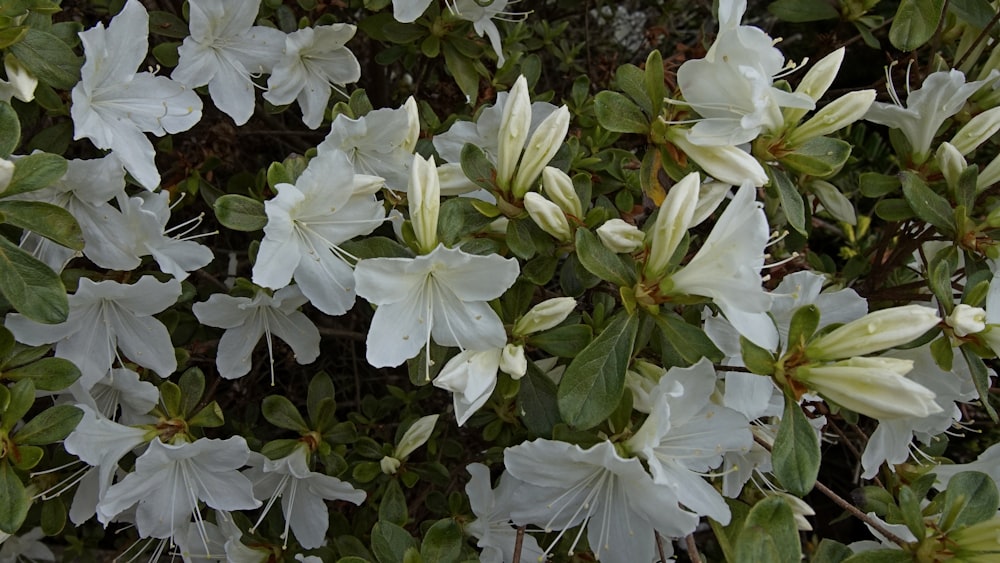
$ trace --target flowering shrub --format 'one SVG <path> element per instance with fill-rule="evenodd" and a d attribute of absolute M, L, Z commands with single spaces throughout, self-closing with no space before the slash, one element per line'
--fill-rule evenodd
<path fill-rule="evenodd" d="M 994 42 L 1000 7 L 986 0 L 778 0 L 764 5 L 719 0 L 712 14 L 682 2 L 447 0 L 280 0 L 98 1 L 14 0 L 0 4 L 0 314 L 0 561 L 181 558 L 185 561 L 558 561 L 983 562 L 1000 558 L 1000 495 L 992 382 L 1000 352 L 1000 142 L 1000 51 Z"/>

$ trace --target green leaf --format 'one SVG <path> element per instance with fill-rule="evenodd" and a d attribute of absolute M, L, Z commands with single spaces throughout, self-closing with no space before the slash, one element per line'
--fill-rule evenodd
<path fill-rule="evenodd" d="M 967 471 L 956 474 L 949 481 L 945 493 L 945 498 L 939 522 L 940 529 L 945 532 L 976 524 L 995 516 L 1000 505 L 1000 494 L 995 483 L 989 475 L 974 471 Z"/>
<path fill-rule="evenodd" d="M 990 418 L 994 422 L 1000 422 L 996 411 L 990 402 L 989 397 L 990 393 L 989 391 L 990 387 L 989 372 L 983 360 L 967 347 L 963 346 L 961 350 L 970 370 L 975 387 L 979 395 L 980 403 L 986 411 Z"/>
<path fill-rule="evenodd" d="M 838 19 L 840 15 L 836 8 L 827 0 L 778 0 L 768 5 L 768 11 L 781 20 L 794 23 L 800 23 L 834 19 Z"/>
<path fill-rule="evenodd" d="M 496 169 L 492 162 L 490 162 L 482 148 L 471 143 L 466 143 L 463 147 L 460 156 L 461 168 L 466 177 L 481 188 L 489 190 L 496 189 Z"/>
<path fill-rule="evenodd" d="M 434 562 L 447 563 L 459 560 L 464 542 L 462 531 L 453 518 L 446 518 L 437 521 L 426 531 L 420 550 L 421 559 L 426 562 Z"/>
<path fill-rule="evenodd" d="M 881 549 L 877 550 L 861 552 L 844 559 L 842 563 L 914 563 L 915 560 L 913 555 L 899 549 Z"/>
<path fill-rule="evenodd" d="M 938 228 L 941 232 L 950 236 L 954 234 L 956 230 L 954 219 L 954 211 L 950 203 L 943 197 L 934 192 L 918 175 L 909 171 L 902 171 L 900 177 L 904 196 L 908 204 L 920 219 Z"/>
<path fill-rule="evenodd" d="M 449 72 L 454 78 L 459 87 L 470 103 L 475 102 L 478 96 L 479 84 L 479 76 L 476 70 L 474 59 L 470 58 L 459 51 L 452 42 L 446 41 L 441 46 L 445 61 L 446 66 Z"/>
<path fill-rule="evenodd" d="M 372 551 L 380 563 L 403 563 L 403 553 L 408 549 L 417 547 L 417 542 L 404 528 L 390 522 L 380 521 L 373 526 L 371 534 L 371 543 Z"/>
<path fill-rule="evenodd" d="M 187 421 L 189 427 L 210 428 L 216 428 L 222 426 L 225 422 L 223 413 L 221 408 L 216 401 L 212 401 L 195 413 L 189 415 Z"/>
<path fill-rule="evenodd" d="M 600 278 L 613 283 L 621 287 L 630 287 L 636 284 L 637 277 L 634 265 L 630 264 L 627 258 L 613 252 L 603 245 L 595 234 L 585 228 L 579 228 L 576 232 L 576 246 L 577 256 L 581 264 L 591 273 Z"/>
<path fill-rule="evenodd" d="M 171 418 L 180 418 L 184 416 L 181 411 L 182 397 L 182 391 L 178 385 L 170 381 L 164 381 L 158 386 L 160 394 L 160 403 L 165 411 L 166 415 Z"/>
<path fill-rule="evenodd" d="M 779 198 L 787 220 L 789 224 L 799 233 L 806 234 L 805 223 L 805 208 L 802 197 L 799 193 L 797 188 L 788 177 L 783 170 L 773 167 L 769 167 L 772 179 L 778 190 Z"/>
<path fill-rule="evenodd" d="M 457 197 L 443 201 L 440 206 L 437 231 L 440 241 L 449 246 L 453 246 L 468 235 L 482 231 L 494 220 L 481 214 L 476 208 L 473 202 L 478 201 L 467 197 Z"/>
<path fill-rule="evenodd" d="M 821 458 L 818 438 L 814 429 L 795 400 L 786 395 L 784 413 L 773 445 L 772 456 L 773 472 L 787 491 L 800 497 L 806 494 L 813 488 L 818 474 Z"/>
<path fill-rule="evenodd" d="M 0 49 L 7 49 L 13 44 L 21 41 L 27 32 L 28 28 L 25 26 L 18 26 L 16 27 L 9 27 L 5 29 L 0 29 Z"/>
<path fill-rule="evenodd" d="M 26 317 L 37 322 L 52 324 L 64 322 L 68 315 L 69 306 L 65 288 L 60 278 L 46 265 L 16 246 L 4 237 L 0 236 L 0 291 L 15 309 Z"/>
<path fill-rule="evenodd" d="M 12 333 L 3 326 L 0 326 L 0 369 L 4 366 L 14 347 L 16 341 Z"/>
<path fill-rule="evenodd" d="M 625 373 L 629 364 L 639 324 L 638 317 L 620 312 L 596 338 L 571 362 L 559 384 L 557 398 L 560 414 L 567 423 L 580 429 L 588 429 L 600 423 L 612 413 L 617 406 L 625 387 Z"/>
<path fill-rule="evenodd" d="M 335 389 L 332 379 L 326 372 L 319 372 L 313 376 L 309 384 L 307 396 L 307 413 L 311 422 L 316 426 L 320 418 L 324 416 L 328 406 L 323 399 L 334 399 Z"/>
<path fill-rule="evenodd" d="M 853 554 L 852 550 L 844 544 L 828 538 L 823 538 L 809 560 L 812 563 L 840 563 Z"/>
<path fill-rule="evenodd" d="M 408 249 L 394 240 L 386 237 L 374 236 L 343 243 L 340 247 L 344 250 L 361 259 L 384 257 L 413 257 L 413 253 Z"/>
<path fill-rule="evenodd" d="M 852 145 L 845 141 L 823 136 L 810 139 L 798 146 L 796 150 L 783 156 L 779 161 L 787 167 L 807 175 L 823 178 L 837 174 L 851 155 Z"/>
<path fill-rule="evenodd" d="M 922 537 L 926 530 L 921 512 L 920 501 L 911 488 L 905 485 L 900 487 L 899 491 L 897 495 L 900 512 L 903 522 L 911 533 L 916 537 Z"/>
<path fill-rule="evenodd" d="M 0 101 L 0 158 L 8 158 L 20 142 L 20 124 L 18 115 L 9 102 L 4 101 Z"/>
<path fill-rule="evenodd" d="M 18 531 L 25 519 L 31 502 L 30 497 L 22 482 L 5 458 L 0 463 L 0 532 L 13 535 Z"/>
<path fill-rule="evenodd" d="M 551 436 L 554 426 L 560 422 L 557 399 L 557 386 L 549 377 L 540 370 L 534 362 L 529 361 L 526 375 L 521 379 L 517 399 L 518 410 L 527 430 L 536 435 L 546 437 Z"/>
<path fill-rule="evenodd" d="M 893 46 L 903 51 L 912 51 L 925 43 L 932 37 L 940 22 L 944 4 L 944 0 L 901 0 L 889 31 L 889 39 Z"/>
<path fill-rule="evenodd" d="M 536 254 L 537 249 L 530 231 L 535 222 L 527 219 L 512 219 L 507 223 L 506 234 L 506 242 L 510 250 L 518 257 L 526 260 L 530 259 Z"/>
<path fill-rule="evenodd" d="M 836 219 L 855 226 L 857 222 L 856 212 L 852 203 L 837 187 L 827 181 L 817 180 L 809 184 L 810 189 L 823 206 L 826 211 Z"/>
<path fill-rule="evenodd" d="M 61 497 L 55 497 L 42 502 L 40 522 L 43 533 L 47 536 L 54 536 L 60 534 L 64 528 L 67 520 L 67 508 Z"/>
<path fill-rule="evenodd" d="M 594 97 L 594 110 L 599 123 L 605 129 L 612 132 L 648 134 L 650 126 L 649 120 L 640 107 L 623 94 L 612 91 L 601 91 Z"/>
<path fill-rule="evenodd" d="M 930 266 L 928 281 L 931 290 L 944 308 L 946 312 L 950 312 L 954 307 L 954 292 L 951 281 L 957 261 L 947 259 L 941 255 L 946 252 L 957 256 L 954 246 L 949 248 L 935 256 Z"/>
<path fill-rule="evenodd" d="M 14 442 L 23 445 L 33 445 L 38 446 L 52 444 L 62 440 L 72 432 L 83 415 L 83 411 L 74 406 L 65 404 L 51 407 L 43 411 L 34 417 L 18 430 L 14 437 Z"/>
<path fill-rule="evenodd" d="M 882 174 L 871 172 L 864 172 L 859 177 L 859 187 L 862 194 L 868 198 L 877 198 L 892 193 L 900 188 L 900 182 L 898 176 Z"/>
<path fill-rule="evenodd" d="M 153 34 L 176 39 L 184 39 L 190 35 L 187 24 L 181 19 L 170 12 L 153 10 L 155 11 L 149 11 L 149 32 Z"/>
<path fill-rule="evenodd" d="M 0 433 L 10 432 L 21 419 L 30 409 L 34 402 L 35 398 L 35 389 L 33 383 L 29 380 L 23 380 L 18 382 L 9 388 L 9 401 L 2 413 L 0 413 Z"/>
<path fill-rule="evenodd" d="M 220 197 L 215 201 L 213 208 L 217 218 L 222 225 L 233 230 L 248 232 L 262 229 L 267 223 L 267 217 L 263 203 L 245 196 L 234 194 L 228 194 Z"/>
<path fill-rule="evenodd" d="M 662 337 L 660 341 L 661 353 L 665 359 L 664 363 L 673 366 L 689 366 L 695 364 L 703 358 L 707 358 L 714 362 L 719 362 L 724 358 L 724 354 L 720 351 L 702 329 L 687 322 L 677 314 L 660 312 L 662 314 L 654 315 L 653 319 Z"/>
<path fill-rule="evenodd" d="M 875 214 L 879 217 L 887 221 L 898 222 L 910 219 L 914 217 L 914 213 L 911 207 L 905 200 L 896 198 L 885 199 L 878 202 L 875 207 Z"/>
<path fill-rule="evenodd" d="M 950 0 L 947 5 L 949 9 L 959 18 L 976 28 L 981 29 L 986 28 L 995 13 L 995 11 L 988 0 Z"/>
<path fill-rule="evenodd" d="M 663 63 L 662 56 L 658 50 L 654 50 L 648 56 L 645 65 L 644 73 L 646 92 L 651 103 L 651 108 L 650 116 L 658 116 L 661 112 L 665 96 L 664 68 Z"/>
<path fill-rule="evenodd" d="M 938 367 L 945 371 L 951 371 L 953 367 L 954 357 L 954 349 L 951 344 L 948 336 L 944 335 L 934 340 L 929 346 L 931 355 Z"/>
<path fill-rule="evenodd" d="M 69 46 L 56 36 L 34 28 L 30 28 L 25 36 L 17 43 L 11 46 L 10 50 L 26 68 L 41 81 L 57 89 L 68 90 L 72 89 L 80 79 L 80 69 L 82 61 Z"/>
<path fill-rule="evenodd" d="M 15 166 L 14 173 L 7 188 L 0 197 L 7 197 L 18 194 L 38 190 L 49 186 L 64 176 L 67 170 L 67 161 L 59 155 L 47 153 L 36 153 L 18 159 L 14 162 Z"/>
<path fill-rule="evenodd" d="M 262 401 L 262 414 L 270 423 L 277 427 L 302 433 L 308 433 L 310 430 L 299 412 L 289 399 L 281 395 L 269 395 Z"/>
<path fill-rule="evenodd" d="M 593 332 L 591 327 L 581 324 L 561 326 L 529 336 L 526 341 L 528 345 L 539 348 L 552 356 L 568 358 L 574 357 L 589 345 L 593 337 Z"/>
<path fill-rule="evenodd" d="M 180 411 L 185 417 L 193 414 L 194 409 L 201 400 L 205 390 L 205 377 L 203 372 L 198 367 L 192 367 L 184 372 L 179 379 L 178 384 L 181 390 L 181 395 L 182 399 L 180 407 Z"/>
<path fill-rule="evenodd" d="M 811 338 L 818 328 L 821 314 L 819 308 L 813 304 L 809 304 L 798 308 L 793 314 L 791 321 L 787 340 L 789 348 L 793 347 L 800 344 L 804 344 Z"/>
<path fill-rule="evenodd" d="M 773 353 L 766 349 L 759 346 L 741 335 L 740 337 L 741 355 L 744 365 L 754 374 L 770 376 L 774 374 L 776 358 Z"/>
<path fill-rule="evenodd" d="M 0 216 L 4 216 L 4 222 L 35 233 L 65 247 L 75 250 L 82 250 L 84 246 L 84 241 L 80 227 L 73 215 L 64 209 L 55 205 L 43 202 L 33 201 L 0 201 Z"/>
<path fill-rule="evenodd" d="M 744 522 L 743 527 L 737 539 L 735 548 L 737 561 L 756 561 L 772 563 L 798 563 L 802 558 L 801 546 L 797 527 L 795 523 L 793 511 L 785 500 L 779 496 L 773 495 L 761 500 L 751 509 Z"/>
<path fill-rule="evenodd" d="M 409 519 L 407 504 L 406 500 L 398 479 L 390 480 L 378 507 L 378 517 L 379 521 L 386 521 L 401 526 L 405 526 Z"/>

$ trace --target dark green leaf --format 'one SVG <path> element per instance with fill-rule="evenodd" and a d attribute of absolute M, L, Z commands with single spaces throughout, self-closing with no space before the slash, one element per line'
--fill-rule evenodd
<path fill-rule="evenodd" d="M 900 188 L 900 182 L 898 176 L 882 174 L 871 172 L 865 172 L 860 175 L 859 180 L 859 187 L 863 196 L 870 198 L 877 198 L 892 193 Z"/>
<path fill-rule="evenodd" d="M 797 147 L 795 151 L 784 156 L 779 160 L 784 166 L 808 175 L 823 178 L 831 176 L 839 171 L 850 157 L 852 145 L 845 141 L 823 136 L 810 139 Z"/>
<path fill-rule="evenodd" d="M 182 399 L 180 407 L 180 411 L 185 417 L 193 414 L 194 409 L 201 400 L 205 389 L 205 377 L 203 372 L 197 367 L 192 367 L 183 373 L 178 383 L 181 390 L 181 395 Z"/>
<path fill-rule="evenodd" d="M 768 5 L 768 10 L 781 20 L 794 23 L 800 23 L 833 19 L 839 18 L 839 11 L 827 0 L 778 0 Z"/>
<path fill-rule="evenodd" d="M 902 199 L 893 198 L 883 200 L 878 202 L 875 207 L 875 212 L 877 216 L 887 221 L 898 222 L 906 220 L 914 217 L 914 212 L 908 203 Z"/>
<path fill-rule="evenodd" d="M 83 250 L 84 241 L 80 227 L 75 218 L 65 209 L 49 203 L 34 201 L 0 201 L 0 213 L 4 218 L 4 222 L 11 224 L 19 228 L 31 231 L 65 247 L 75 250 Z"/>
<path fill-rule="evenodd" d="M 915 563 L 914 555 L 899 549 L 880 549 L 878 550 L 860 552 L 846 559 L 841 563 Z"/>
<path fill-rule="evenodd" d="M 547 353 L 557 357 L 571 358 L 577 356 L 591 341 L 594 335 L 590 326 L 579 324 L 558 327 L 529 336 L 526 341 L 530 346 L 539 348 Z"/>
<path fill-rule="evenodd" d="M 749 511 L 736 542 L 736 561 L 766 561 L 770 563 L 798 563 L 802 558 L 801 546 L 793 512 L 786 501 L 779 496 L 773 495 L 760 501 Z"/>
<path fill-rule="evenodd" d="M 966 347 L 962 346 L 961 350 L 970 370 L 974 384 L 979 395 L 980 403 L 986 411 L 993 422 L 1000 422 L 996 411 L 989 400 L 990 389 L 989 372 L 982 359 Z"/>
<path fill-rule="evenodd" d="M 703 358 L 707 358 L 714 362 L 719 362 L 725 357 L 701 328 L 690 324 L 680 317 L 672 313 L 661 312 L 653 317 L 662 337 L 660 342 L 662 355 L 672 361 L 664 362 L 672 366 L 689 366 L 695 364 Z"/>
<path fill-rule="evenodd" d="M 602 91 L 595 96 L 594 107 L 597 118 L 602 127 L 613 132 L 647 134 L 650 126 L 648 119 L 640 107 L 623 94 L 612 91 Z"/>
<path fill-rule="evenodd" d="M 520 258 L 527 260 L 532 258 L 536 254 L 537 250 L 531 232 L 532 225 L 535 225 L 533 221 L 526 219 L 512 219 L 507 223 L 506 236 L 506 242 L 511 251 Z"/>
<path fill-rule="evenodd" d="M 787 491 L 800 497 L 806 494 L 813 488 L 818 474 L 821 458 L 818 438 L 815 430 L 810 424 L 798 403 L 786 395 L 784 413 L 773 445 L 772 458 L 773 472 Z"/>
<path fill-rule="evenodd" d="M 425 562 L 436 562 L 447 563 L 459 560 L 464 540 L 463 533 L 453 518 L 446 518 L 436 522 L 426 531 L 420 550 L 421 560 Z"/>
<path fill-rule="evenodd" d="M 215 201 L 213 208 L 217 218 L 222 225 L 233 230 L 249 232 L 262 229 L 267 223 L 267 217 L 264 204 L 248 197 L 236 194 L 228 194 L 220 197 Z"/>
<path fill-rule="evenodd" d="M 956 474 L 949 480 L 945 493 L 945 499 L 939 522 L 940 529 L 945 532 L 976 524 L 995 516 L 1000 505 L 1000 494 L 995 483 L 989 475 L 974 471 L 967 471 Z"/>
<path fill-rule="evenodd" d="M 328 374 L 324 372 L 319 372 L 313 376 L 309 384 L 307 396 L 307 413 L 316 430 L 319 425 L 319 419 L 328 416 L 325 411 L 335 409 L 336 403 L 330 404 L 323 401 L 326 399 L 334 400 L 335 388 L 332 380 Z"/>
<path fill-rule="evenodd" d="M 789 224 L 799 233 L 806 234 L 805 223 L 805 208 L 802 197 L 797 188 L 788 177 L 783 170 L 774 167 L 770 167 L 771 176 L 774 183 L 778 190 L 779 198 L 787 220 Z"/>
<path fill-rule="evenodd" d="M 0 459 L 0 532 L 12 535 L 16 533 L 24 521 L 31 503 L 30 497 L 19 477 L 5 459 Z"/>
<path fill-rule="evenodd" d="M 893 46 L 903 51 L 911 51 L 921 46 L 929 40 L 938 26 L 942 15 L 944 0 L 901 0 L 889 32 L 889 39 Z"/>
<path fill-rule="evenodd" d="M 59 277 L 47 266 L 14 245 L 4 237 L 0 236 L 0 291 L 16 310 L 28 318 L 41 323 L 54 324 L 64 322 L 67 317 L 69 310 L 65 287 Z"/>
<path fill-rule="evenodd" d="M 54 536 L 59 534 L 64 529 L 67 518 L 67 508 L 61 496 L 42 501 L 42 505 L 40 522 L 43 533 L 47 536 Z"/>
<path fill-rule="evenodd" d="M 34 402 L 35 398 L 35 389 L 33 383 L 29 380 L 23 380 L 16 383 L 9 388 L 9 397 L 7 406 L 0 415 L 0 432 L 10 432 L 21 419 L 30 409 Z"/>
<path fill-rule="evenodd" d="M 289 399 L 280 395 L 270 395 L 265 398 L 262 403 L 262 414 L 270 423 L 280 428 L 296 431 L 302 433 L 306 433 L 310 430 L 299 412 Z"/>
<path fill-rule="evenodd" d="M 0 29 L 0 49 L 7 49 L 13 44 L 21 41 L 27 32 L 28 28 L 25 26 L 18 26 L 16 27 L 8 27 L 5 29 Z"/>
<path fill-rule="evenodd" d="M 475 61 L 462 53 L 456 48 L 452 42 L 445 42 L 440 46 L 444 55 L 445 63 L 448 70 L 469 102 L 472 103 L 477 99 L 479 87 L 479 76 L 476 70 Z"/>
<path fill-rule="evenodd" d="M 560 422 L 557 399 L 557 385 L 531 361 L 529 361 L 526 375 L 521 379 L 517 400 L 518 410 L 525 425 L 529 431 L 536 435 L 546 437 L 551 436 L 554 426 Z"/>
<path fill-rule="evenodd" d="M 741 335 L 740 337 L 741 355 L 744 365 L 753 373 L 760 375 L 770 375 L 774 374 L 775 368 L 775 358 L 773 353 L 766 349 L 757 345 Z"/>
<path fill-rule="evenodd" d="M 466 177 L 481 188 L 489 190 L 496 189 L 496 171 L 495 167 L 488 159 L 484 151 L 479 147 L 470 143 L 466 143 L 462 149 L 460 157 L 462 170 Z"/>
<path fill-rule="evenodd" d="M 636 283 L 637 277 L 634 265 L 630 263 L 630 259 L 611 251 L 601 243 L 597 236 L 588 229 L 580 228 L 576 230 L 576 246 L 577 256 L 582 265 L 591 273 L 600 278 L 613 283 L 621 287 L 631 287 Z"/>
<path fill-rule="evenodd" d="M 937 194 L 918 176 L 914 173 L 909 171 L 902 171 L 900 176 L 904 197 L 911 208 L 920 219 L 938 228 L 943 233 L 950 235 L 955 234 L 954 211 L 950 203 L 943 197 Z"/>
<path fill-rule="evenodd" d="M 413 257 L 413 253 L 408 249 L 394 240 L 386 237 L 375 236 L 346 242 L 340 245 L 343 250 L 361 259 L 384 257 Z"/>
<path fill-rule="evenodd" d="M 373 553 L 380 563 L 403 563 L 403 554 L 408 548 L 417 548 L 417 542 L 408 532 L 399 526 L 390 522 L 380 521 L 375 524 L 371 533 L 371 545 Z"/>
<path fill-rule="evenodd" d="M 17 114 L 11 105 L 5 101 L 0 101 L 0 158 L 8 158 L 20 142 L 20 122 Z"/>
<path fill-rule="evenodd" d="M 818 180 L 810 183 L 809 187 L 828 213 L 838 220 L 853 225 L 857 224 L 856 212 L 853 203 L 835 186 L 828 182 Z"/>
<path fill-rule="evenodd" d="M 482 231 L 494 220 L 481 214 L 476 208 L 474 202 L 479 200 L 463 197 L 446 199 L 440 206 L 437 233 L 441 242 L 448 246 L 453 246 L 467 236 Z"/>
<path fill-rule="evenodd" d="M 43 411 L 34 417 L 18 430 L 14 437 L 15 443 L 23 445 L 34 445 L 38 446 L 51 444 L 62 440 L 72 432 L 83 415 L 83 411 L 74 406 L 65 404 L 51 407 Z"/>
<path fill-rule="evenodd" d="M 11 46 L 10 50 L 27 69 L 41 81 L 56 89 L 71 90 L 80 79 L 81 59 L 75 55 L 70 47 L 56 36 L 31 27 L 25 36 L 17 43 Z"/>
<path fill-rule="evenodd" d="M 18 194 L 38 190 L 49 186 L 64 176 L 67 170 L 67 161 L 59 155 L 45 153 L 36 153 L 18 159 L 14 162 L 15 168 L 10 184 L 0 197 L 7 197 Z"/>
<path fill-rule="evenodd" d="M 157 35 L 178 39 L 184 39 L 190 35 L 187 24 L 175 15 L 169 12 L 153 10 L 149 12 L 149 33 Z"/>
<path fill-rule="evenodd" d="M 664 102 L 665 93 L 664 70 L 662 56 L 658 50 L 654 50 L 648 55 L 645 66 L 644 73 L 646 92 L 651 103 L 651 108 L 650 116 L 655 117 L 659 115 Z"/>
<path fill-rule="evenodd" d="M 787 341 L 790 348 L 800 344 L 805 344 L 813 335 L 818 327 L 821 315 L 818 307 L 814 303 L 797 308 L 791 319 Z"/>
<path fill-rule="evenodd" d="M 569 365 L 559 385 L 557 396 L 560 414 L 567 423 L 581 429 L 588 429 L 602 422 L 617 406 L 625 387 L 625 373 L 629 364 L 639 324 L 638 317 L 620 312 L 608 325 Z"/>
<path fill-rule="evenodd" d="M 853 554 L 852 550 L 844 544 L 828 538 L 824 538 L 820 542 L 817 548 L 813 553 L 809 563 L 841 563 Z"/>
<path fill-rule="evenodd" d="M 62 358 L 48 357 L 16 368 L 3 371 L 3 378 L 15 381 L 26 379 L 31 379 L 37 389 L 48 391 L 57 391 L 65 389 L 80 377 L 80 373 L 77 367 L 71 362 Z"/>
<path fill-rule="evenodd" d="M 401 526 L 405 526 L 409 519 L 406 499 L 398 480 L 394 479 L 389 481 L 378 507 L 378 516 L 379 520 L 389 522 Z"/>
<path fill-rule="evenodd" d="M 178 385 L 170 381 L 164 381 L 159 385 L 160 399 L 160 405 L 164 409 L 167 416 L 173 418 L 183 418 L 183 413 L 181 412 L 182 396 L 182 391 Z"/>

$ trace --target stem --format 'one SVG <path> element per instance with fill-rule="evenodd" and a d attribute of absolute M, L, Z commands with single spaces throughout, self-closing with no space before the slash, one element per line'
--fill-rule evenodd
<path fill-rule="evenodd" d="M 975 51 L 978 45 L 990 35 L 990 32 L 1000 19 L 1000 12 L 997 12 L 987 24 L 973 42 L 969 48 L 955 64 L 953 68 L 960 68 L 970 54 Z"/>
<path fill-rule="evenodd" d="M 525 530 L 525 526 L 518 526 L 516 532 L 516 536 L 513 556 L 512 557 L 512 563 L 520 563 L 522 549 L 523 545 Z"/>
<path fill-rule="evenodd" d="M 663 544 L 663 540 L 662 536 L 658 532 L 654 530 L 654 536 L 657 549 L 659 557 L 658 563 L 666 563 L 667 561 Z"/>
<path fill-rule="evenodd" d="M 890 541 L 904 548 L 908 546 L 908 542 L 886 529 L 881 523 L 872 518 L 825 486 L 821 482 L 817 481 L 814 487 L 829 498 L 836 504 L 854 516 L 861 520 L 873 529 Z"/>
<path fill-rule="evenodd" d="M 702 563 L 693 534 L 688 534 L 685 539 L 687 548 L 688 555 L 691 563 Z"/>

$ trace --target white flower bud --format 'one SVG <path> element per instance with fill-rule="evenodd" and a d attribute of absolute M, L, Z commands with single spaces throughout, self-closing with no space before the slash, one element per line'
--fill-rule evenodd
<path fill-rule="evenodd" d="M 796 371 L 795 378 L 827 398 L 853 411 L 878 419 L 924 417 L 943 410 L 934 400 L 936 395 L 932 391 L 900 374 L 904 367 L 912 370 L 912 362 L 906 366 L 896 363 L 909 361 L 884 358 L 853 358 L 832 364 L 799 366 Z"/>
<path fill-rule="evenodd" d="M 951 314 L 946 317 L 945 321 L 952 329 L 956 336 L 962 337 L 983 331 L 986 327 L 986 313 L 985 309 L 978 307 L 974 307 L 964 304 L 957 304 Z"/>
<path fill-rule="evenodd" d="M 806 353 L 809 358 L 815 360 L 833 360 L 872 353 L 910 342 L 938 324 L 941 320 L 934 309 L 918 305 L 908 305 L 876 311 L 844 325 L 821 337 L 808 345 Z"/>
<path fill-rule="evenodd" d="M 813 138 L 823 136 L 841 129 L 862 118 L 868 110 L 876 96 L 876 91 L 871 89 L 848 93 L 835 100 L 818 111 L 808 120 L 790 134 L 787 140 L 788 146 L 797 146 Z"/>
<path fill-rule="evenodd" d="M 733 185 L 741 185 L 747 180 L 752 181 L 755 187 L 761 187 L 769 181 L 767 175 L 757 158 L 733 145 L 713 146 L 702 146 L 692 143 L 688 140 L 689 130 L 677 127 L 670 127 L 667 134 L 668 139 L 690 158 L 696 162 L 707 174 L 717 180 Z"/>
<path fill-rule="evenodd" d="M 546 166 L 542 172 L 542 182 L 544 191 L 547 197 L 555 203 L 568 215 L 581 219 L 583 218 L 583 210 L 581 202 L 570 177 L 560 169 Z"/>
<path fill-rule="evenodd" d="M 421 252 L 428 253 L 438 245 L 437 232 L 438 218 L 440 206 L 440 183 L 433 157 L 427 160 L 416 153 L 413 161 L 410 184 L 408 190 L 408 196 L 410 216 L 417 242 Z"/>
<path fill-rule="evenodd" d="M 407 115 L 407 133 L 401 146 L 405 151 L 411 153 L 415 151 L 420 132 L 419 117 L 419 111 L 418 106 L 413 96 L 409 96 L 403 106 Z"/>
<path fill-rule="evenodd" d="M 644 234 L 640 229 L 618 218 L 606 221 L 596 231 L 604 246 L 613 252 L 618 253 L 630 253 L 635 251 L 642 247 L 644 240 Z"/>
<path fill-rule="evenodd" d="M 966 155 L 973 151 L 995 134 L 1000 128 L 1000 107 L 994 107 L 975 116 L 966 123 L 953 137 L 950 142 L 962 155 Z"/>
<path fill-rule="evenodd" d="M 517 336 L 524 336 L 552 328 L 563 322 L 576 307 L 576 300 L 571 297 L 560 297 L 546 300 L 536 305 L 517 321 L 513 329 L 513 334 Z"/>
<path fill-rule="evenodd" d="M 417 448 L 424 444 L 429 438 L 440 415 L 435 414 L 422 417 L 413 423 L 406 431 L 397 445 L 394 452 L 393 457 L 399 460 L 405 459 Z"/>
<path fill-rule="evenodd" d="M 0 158 L 0 195 L 8 188 L 13 176 L 15 167 L 14 163 L 6 159 Z"/>
<path fill-rule="evenodd" d="M 522 75 L 517 79 L 509 92 L 504 106 L 499 129 L 499 140 L 497 162 L 497 183 L 500 188 L 506 190 L 514 174 L 530 129 L 532 112 L 530 98 L 528 92 L 526 78 Z"/>
<path fill-rule="evenodd" d="M 523 346 L 509 343 L 503 349 L 500 359 L 500 369 L 511 376 L 515 380 L 519 379 L 525 375 L 527 371 L 527 360 L 525 355 Z"/>
<path fill-rule="evenodd" d="M 8 53 L 4 59 L 5 68 L 8 79 L 8 84 L 11 88 L 11 92 L 15 98 L 24 102 L 31 102 L 34 98 L 34 93 L 38 83 L 38 79 L 27 70 L 12 54 Z"/>
<path fill-rule="evenodd" d="M 995 184 L 1000 182 L 1000 154 L 991 160 L 989 164 L 982 168 L 978 174 L 976 188 L 978 193 Z"/>
<path fill-rule="evenodd" d="M 961 174 L 967 166 L 967 163 L 961 152 L 948 142 L 943 142 L 937 149 L 935 156 L 938 166 L 942 173 L 949 187 L 955 187 Z"/>
<path fill-rule="evenodd" d="M 530 192 L 524 195 L 524 206 L 532 220 L 545 232 L 562 241 L 569 241 L 573 237 L 565 215 L 559 206 L 535 192 Z"/>
<path fill-rule="evenodd" d="M 689 228 L 692 228 L 700 224 L 712 214 L 731 191 L 733 186 L 724 182 L 716 181 L 702 182 L 699 188 L 698 203 L 695 209 L 691 224 Z"/>
<path fill-rule="evenodd" d="M 648 235 L 651 239 L 650 249 L 645 268 L 647 275 L 654 280 L 665 275 L 670 260 L 690 225 L 696 207 L 700 184 L 700 175 L 696 172 L 691 172 L 671 188 L 661 205 L 654 224 Z"/>
<path fill-rule="evenodd" d="M 818 61 L 806 72 L 795 91 L 797 93 L 804 94 L 817 102 L 825 93 L 835 79 L 844 58 L 845 48 L 841 47 Z M 783 110 L 785 124 L 794 124 L 801 120 L 808 110 L 803 108 L 796 108 L 788 107 Z"/>
<path fill-rule="evenodd" d="M 567 134 L 570 120 L 569 109 L 565 106 L 561 106 L 542 121 L 529 139 L 525 148 L 525 153 L 518 168 L 513 184 L 512 191 L 516 197 L 521 197 L 533 187 L 543 169 L 550 161 L 561 146 Z"/>
<path fill-rule="evenodd" d="M 401 461 L 393 457 L 388 456 L 384 456 L 380 461 L 380 467 L 383 473 L 387 475 L 392 475 L 396 473 L 401 464 Z"/>
<path fill-rule="evenodd" d="M 353 178 L 352 187 L 353 195 L 367 195 L 374 194 L 381 190 L 385 185 L 385 179 L 379 176 L 368 175 L 364 174 L 355 174 Z"/>

